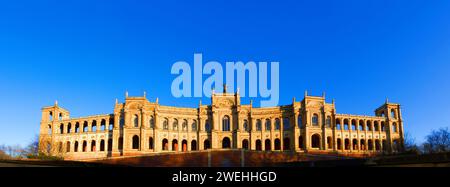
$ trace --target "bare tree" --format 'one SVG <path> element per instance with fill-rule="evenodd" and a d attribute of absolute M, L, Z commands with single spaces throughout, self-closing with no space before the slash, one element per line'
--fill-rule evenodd
<path fill-rule="evenodd" d="M 423 145 L 423 148 L 425 152 L 431 153 L 435 153 L 446 152 L 450 151 L 450 133 L 448 128 L 442 128 L 438 130 L 433 130 L 431 134 L 426 137 L 426 141 Z"/>
<path fill-rule="evenodd" d="M 26 155 L 23 155 L 29 157 L 32 156 L 38 156 L 39 154 L 39 135 L 35 135 L 34 137 L 26 148 L 24 154 Z"/>
<path fill-rule="evenodd" d="M 418 154 L 419 152 L 419 147 L 417 146 L 415 138 L 408 132 L 407 131 L 404 135 L 404 143 L 406 152 L 413 153 L 414 153 Z"/>
<path fill-rule="evenodd" d="M 0 160 L 8 160 L 12 158 L 6 153 L 7 146 L 5 145 L 0 145 Z"/>
<path fill-rule="evenodd" d="M 8 145 L 1 145 L 0 148 L 0 159 L 20 159 L 22 155 L 23 150 L 21 146 L 19 145 L 10 146 Z"/>
<path fill-rule="evenodd" d="M 11 145 L 0 145 L 0 160 L 20 159 L 25 158 L 42 159 L 61 160 L 63 157 L 62 149 L 61 145 L 51 145 L 51 144 L 49 139 L 43 139 L 40 143 L 38 134 L 36 135 L 25 148 L 19 145 L 9 146 Z M 50 155 L 53 153 L 59 154 L 55 156 Z M 40 144 L 42 149 L 39 151 Z"/>

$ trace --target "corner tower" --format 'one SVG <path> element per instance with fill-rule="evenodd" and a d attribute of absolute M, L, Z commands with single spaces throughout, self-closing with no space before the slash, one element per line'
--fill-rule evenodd
<path fill-rule="evenodd" d="M 379 117 L 383 117 L 386 118 L 386 125 L 385 130 L 387 135 L 388 145 L 388 151 L 392 153 L 393 152 L 400 152 L 404 151 L 404 132 L 402 116 L 401 109 L 401 105 L 396 103 L 390 103 L 387 98 L 385 103 L 377 109 L 375 111 L 375 115 Z"/>
<path fill-rule="evenodd" d="M 56 100 L 54 106 L 45 107 L 41 109 L 42 114 L 41 115 L 41 120 L 39 138 L 39 151 L 43 153 L 52 154 L 55 150 L 53 149 L 54 145 L 53 138 L 52 138 L 54 134 L 61 134 L 66 131 L 65 126 L 59 126 L 58 123 L 63 120 L 70 119 L 70 113 L 66 109 L 59 107 L 58 103 Z"/>

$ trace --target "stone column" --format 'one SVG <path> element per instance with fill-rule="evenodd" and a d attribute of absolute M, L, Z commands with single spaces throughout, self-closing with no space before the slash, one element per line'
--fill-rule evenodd
<path fill-rule="evenodd" d="M 219 140 L 220 141 L 217 136 L 217 132 L 219 131 L 219 125 L 220 121 L 218 112 L 217 111 L 213 111 L 212 114 L 212 126 L 211 139 L 210 143 L 211 145 L 211 149 L 216 149 L 221 148 L 219 144 Z"/>
<path fill-rule="evenodd" d="M 249 122 L 251 127 L 250 132 L 251 132 L 249 142 L 250 146 L 250 150 L 256 150 L 256 141 L 257 139 L 255 135 L 256 135 L 256 130 L 255 132 L 256 128 L 255 129 L 256 125 L 256 120 L 253 118 L 251 118 Z"/>
<path fill-rule="evenodd" d="M 96 119 L 96 133 L 100 133 L 101 131 L 101 121 L 103 120 L 99 119 L 101 120 Z"/>
<path fill-rule="evenodd" d="M 275 141 L 276 137 L 274 135 L 275 124 L 276 122 L 274 118 L 270 118 L 271 127 L 270 132 L 270 137 L 272 146 L 271 150 L 274 151 L 275 149 Z"/>
<path fill-rule="evenodd" d="M 63 132 L 64 134 L 68 134 L 68 124 L 64 124 L 63 122 Z"/>
<path fill-rule="evenodd" d="M 154 130 L 152 131 L 153 135 L 153 145 L 154 143 L 153 150 L 155 152 L 161 152 L 162 150 L 162 139 L 160 137 L 162 126 L 160 122 L 159 116 L 156 110 L 155 109 L 154 116 Z"/>
<path fill-rule="evenodd" d="M 280 121 L 280 150 L 283 151 L 284 151 L 284 117 L 282 117 Z"/>
<path fill-rule="evenodd" d="M 203 123 L 204 119 L 203 118 L 199 118 L 198 123 L 199 126 L 198 127 L 199 131 L 201 132 L 205 131 L 204 122 Z"/>
<path fill-rule="evenodd" d="M 326 123 L 327 122 L 323 123 L 326 119 L 325 119 L 326 114 L 324 115 L 321 114 L 320 118 L 318 119 L 322 119 L 319 122 L 319 128 L 322 129 L 321 139 L 320 150 L 328 150 L 328 145 L 327 138 L 328 140 L 327 131 Z"/>
<path fill-rule="evenodd" d="M 92 132 L 92 122 L 93 121 L 89 120 L 86 122 L 88 123 L 88 127 L 86 132 Z"/>
<path fill-rule="evenodd" d="M 294 149 L 292 150 L 296 151 L 300 151 L 299 146 L 299 139 L 300 131 L 298 119 L 300 114 L 297 112 L 295 113 L 294 114 L 294 119 L 295 117 L 294 122 L 295 128 L 293 128 L 293 130 L 294 140 L 292 141 L 294 144 Z"/>
<path fill-rule="evenodd" d="M 310 112 L 308 111 L 306 111 L 305 114 L 306 115 L 302 117 L 305 118 L 305 122 L 304 126 L 305 130 L 304 137 L 304 150 L 306 151 L 310 150 L 311 146 L 310 142 L 310 138 L 311 138 L 309 133 L 310 129 L 308 128 L 310 128 L 311 120 Z"/>
<path fill-rule="evenodd" d="M 114 126 L 112 135 L 111 140 L 112 138 L 112 155 L 115 156 L 119 155 L 118 142 L 119 144 L 118 140 L 120 136 L 120 130 L 121 132 L 120 125 L 120 113 L 116 113 L 114 116 Z"/>
<path fill-rule="evenodd" d="M 105 148 L 104 146 L 104 152 L 108 153 L 109 140 L 108 142 L 109 138 L 108 136 L 105 136 L 104 143 Z"/>
<path fill-rule="evenodd" d="M 139 151 L 143 151 L 148 149 L 148 146 L 145 145 L 147 144 L 145 140 L 148 140 L 146 132 L 148 128 L 149 130 L 150 125 L 147 119 L 147 113 L 141 109 L 140 116 L 141 116 L 139 120 L 140 120 L 140 138 Z"/>

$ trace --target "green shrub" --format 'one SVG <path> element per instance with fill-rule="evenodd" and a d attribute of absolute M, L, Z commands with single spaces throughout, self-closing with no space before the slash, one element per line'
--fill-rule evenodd
<path fill-rule="evenodd" d="M 27 158 L 30 159 L 46 160 L 49 161 L 61 161 L 65 159 L 63 157 L 55 156 L 46 155 L 45 153 L 39 153 L 38 155 L 32 154 L 27 155 Z"/>

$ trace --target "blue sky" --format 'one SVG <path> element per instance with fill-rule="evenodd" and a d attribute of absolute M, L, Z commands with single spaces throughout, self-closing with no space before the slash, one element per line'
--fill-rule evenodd
<path fill-rule="evenodd" d="M 203 53 L 204 61 L 216 60 L 223 63 L 227 61 L 280 61 L 280 104 L 291 104 L 293 96 L 301 100 L 305 89 L 316 96 L 326 91 L 328 101 L 335 97 L 338 113 L 369 115 L 389 97 L 390 101 L 402 104 L 406 131 L 410 132 L 419 142 L 433 129 L 450 126 L 450 85 L 450 1 L 269 1 L 244 1 L 233 0 L 209 2 L 205 1 L 166 1 L 162 2 L 134 1 L 17 1 L 0 1 L 0 104 L 0 144 L 27 144 L 39 130 L 40 112 L 41 107 L 54 104 L 55 99 L 74 116 L 112 113 L 115 98 L 123 101 L 125 89 L 132 95 L 141 95 L 144 90 L 152 101 L 158 96 L 161 104 L 168 105 L 197 107 L 199 98 L 174 98 L 171 94 L 171 82 L 176 76 L 170 74 L 171 67 L 176 61 L 183 60 L 192 63 L 194 53 Z M 203 98 L 203 103 L 209 103 L 208 98 Z M 249 98 L 244 98 L 243 102 L 248 104 Z"/>

